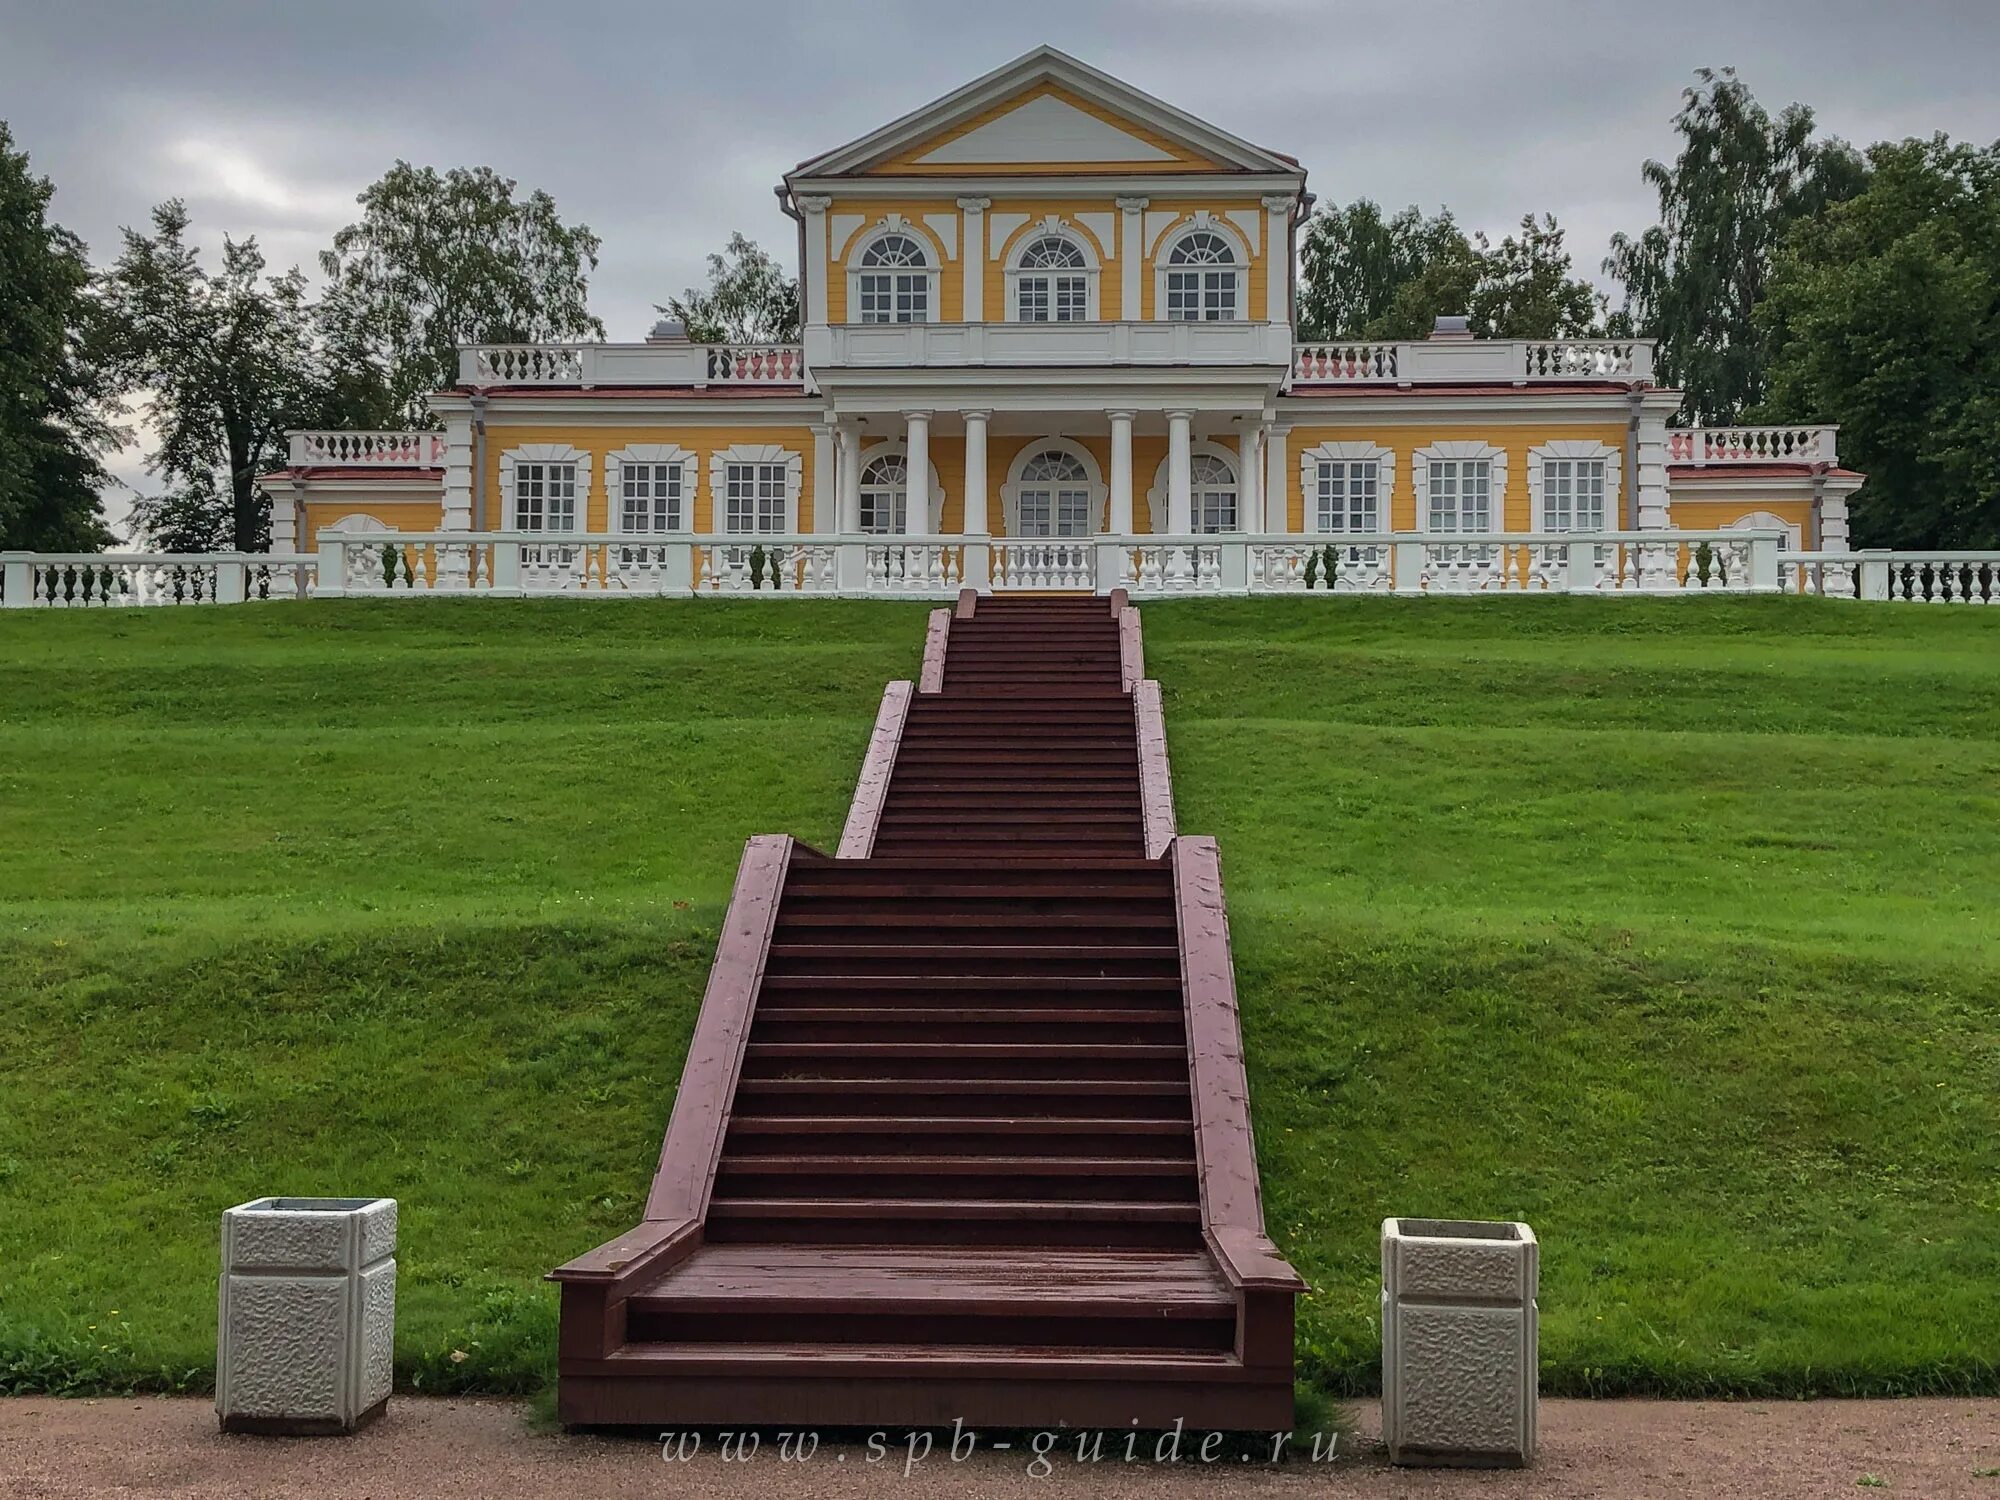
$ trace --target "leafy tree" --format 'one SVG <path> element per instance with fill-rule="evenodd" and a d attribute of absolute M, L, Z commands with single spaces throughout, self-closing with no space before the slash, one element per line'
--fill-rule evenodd
<path fill-rule="evenodd" d="M 800 285 L 769 255 L 739 231 L 732 233 L 725 252 L 708 256 L 709 285 L 706 290 L 693 288 L 655 309 L 682 321 L 692 341 L 704 343 L 794 342 L 801 336 Z"/>
<path fill-rule="evenodd" d="M 459 344 L 553 341 L 604 337 L 604 325 L 587 309 L 588 277 L 596 267 L 600 240 L 587 226 L 564 224 L 549 193 L 537 190 L 517 199 L 515 182 L 488 168 L 437 170 L 400 161 L 359 197 L 363 218 L 339 231 L 320 263 L 329 283 L 319 310 L 330 366 L 343 372 L 348 407 L 375 401 L 389 418 L 421 425 L 430 421 L 424 396 L 457 384 Z"/>
<path fill-rule="evenodd" d="M 140 526 L 159 543 L 178 550 L 255 549 L 268 545 L 268 503 L 255 488 L 254 478 L 280 460 L 287 427 L 315 425 L 327 415 L 327 387 L 320 371 L 305 277 L 297 268 L 267 278 L 265 259 L 254 238 L 238 242 L 225 236 L 220 270 L 212 274 L 187 240 L 190 219 L 181 201 L 172 199 L 153 210 L 151 235 L 125 229 L 123 254 L 101 280 L 111 366 L 128 385 L 147 389 L 151 421 L 161 440 L 147 467 L 169 481 L 169 493 L 134 507 Z"/>
<path fill-rule="evenodd" d="M 103 523 L 98 488 L 106 477 L 97 456 L 113 435 L 102 416 L 107 389 L 101 364 L 92 356 L 97 312 L 88 292 L 91 276 L 82 242 L 46 216 L 54 186 L 30 173 L 27 153 L 16 150 L 8 124 L 0 121 L 0 267 L 6 289 L 0 296 L 0 548 L 46 551 L 95 550 L 112 540 Z"/>
<path fill-rule="evenodd" d="M 1683 144 L 1673 165 L 1648 160 L 1641 173 L 1658 194 L 1661 221 L 1636 237 L 1616 234 L 1604 268 L 1624 285 L 1626 318 L 1637 333 L 1658 339 L 1659 378 L 1684 390 L 1683 419 L 1727 423 L 1763 398 L 1768 356 L 1754 319 L 1775 252 L 1792 225 L 1859 191 L 1866 174 L 1860 157 L 1841 140 L 1815 140 L 1812 110 L 1794 103 L 1773 119 L 1731 70 L 1702 70 L 1674 122 Z"/>
<path fill-rule="evenodd" d="M 1843 461 L 1869 473 L 1856 502 L 1852 530 L 1860 546 L 2000 547 L 2000 233 L 2000 145 L 1979 149 L 1938 138 L 1871 147 L 1869 184 L 1859 195 L 1797 225 L 1775 261 L 1756 323 L 1769 355 L 1769 393 L 1761 417 L 1840 423 Z"/>
<path fill-rule="evenodd" d="M 1429 335 L 1439 315 L 1468 314 L 1473 333 L 1491 337 L 1558 337 L 1589 333 L 1595 324 L 1598 298 L 1588 284 L 1571 278 L 1571 260 L 1554 217 L 1524 216 L 1519 231 L 1493 250 L 1483 235 L 1467 236 L 1447 209 L 1427 218 L 1414 205 L 1385 220 L 1376 204 L 1360 199 L 1348 207 L 1330 206 L 1313 216 L 1302 246 L 1301 329 L 1308 338 L 1415 339 Z"/>

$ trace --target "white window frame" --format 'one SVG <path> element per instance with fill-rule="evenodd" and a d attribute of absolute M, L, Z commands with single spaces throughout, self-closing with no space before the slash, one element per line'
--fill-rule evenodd
<path fill-rule="evenodd" d="M 1237 525 L 1232 531 L 1217 533 L 1201 533 L 1197 525 L 1196 504 L 1191 485 L 1190 502 L 1190 525 L 1195 527 L 1195 534 L 1242 535 L 1245 510 L 1244 479 L 1240 453 L 1209 440 L 1196 440 L 1190 444 L 1190 468 L 1196 456 L 1221 459 L 1236 478 L 1237 489 L 1236 512 Z M 1169 470 L 1172 455 L 1170 450 L 1156 468 L 1154 479 L 1146 494 L 1149 526 L 1152 534 L 1166 534 L 1169 517 Z"/>
<path fill-rule="evenodd" d="M 1775 530 L 1784 534 L 1781 550 L 1797 551 L 1803 546 L 1801 525 L 1787 521 L 1769 511 L 1753 511 L 1724 524 L 1719 530 Z"/>
<path fill-rule="evenodd" d="M 1396 456 L 1393 450 L 1373 443 L 1356 441 L 1325 442 L 1307 450 L 1301 457 L 1301 491 L 1304 498 L 1304 530 L 1306 534 L 1336 536 L 1358 534 L 1320 530 L 1319 469 L 1322 463 L 1360 464 L 1373 462 L 1377 469 L 1376 498 L 1377 534 L 1390 531 L 1391 506 L 1395 480 Z"/>
<path fill-rule="evenodd" d="M 937 465 L 934 461 L 929 464 L 930 491 L 928 529 L 930 535 L 942 535 L 945 494 Z M 904 458 L 907 473 L 907 444 L 901 439 L 876 443 L 862 450 L 859 460 L 862 482 L 865 487 L 868 468 L 876 460 L 884 457 L 899 456 Z M 857 494 L 857 515 L 859 508 L 859 498 Z M 873 533 L 893 535 L 898 533 Z"/>
<path fill-rule="evenodd" d="M 865 274 L 922 274 L 926 289 L 925 318 L 911 321 L 932 324 L 941 321 L 939 250 L 924 230 L 898 215 L 890 215 L 867 232 L 858 236 L 851 247 L 847 265 L 848 287 L 847 321 L 852 324 L 862 323 L 861 282 Z M 863 266 L 863 260 L 872 246 L 893 235 L 907 238 L 916 245 L 925 259 L 920 267 L 880 268 Z M 912 326 L 892 321 L 873 326 Z"/>
<path fill-rule="evenodd" d="M 1026 443 L 1010 462 L 1007 479 L 1001 486 L 1003 516 L 1007 537 L 1021 537 L 1019 501 L 1025 483 L 1022 476 L 1028 462 L 1041 453 L 1055 451 L 1076 459 L 1084 470 L 1089 498 L 1089 528 L 1086 535 L 1103 535 L 1108 503 L 1108 490 L 1097 461 L 1087 448 L 1071 439 L 1043 436 Z M 1061 540 L 1053 535 L 1046 540 Z"/>
<path fill-rule="evenodd" d="M 1416 530 L 1421 533 L 1431 533 L 1431 464 L 1440 460 L 1465 461 L 1485 460 L 1490 465 L 1490 481 L 1488 493 L 1488 531 L 1505 531 L 1508 467 L 1506 450 L 1488 443 L 1473 441 L 1444 441 L 1419 449 L 1413 456 L 1412 475 L 1416 506 Z"/>
<path fill-rule="evenodd" d="M 803 474 L 803 456 L 800 451 L 773 444 L 736 444 L 711 452 L 709 466 L 711 533 L 719 535 L 796 535 Z M 728 528 L 727 474 L 730 464 L 777 464 L 785 466 L 783 525 L 778 533 L 731 532 Z"/>
<path fill-rule="evenodd" d="M 1530 531 L 1545 532 L 1550 530 L 1546 505 L 1547 478 L 1545 468 L 1548 461 L 1602 461 L 1604 465 L 1604 524 L 1601 530 L 1621 530 L 1620 487 L 1623 453 L 1617 448 L 1597 441 L 1557 440 L 1530 447 L 1528 454 L 1528 485 L 1530 500 Z"/>
<path fill-rule="evenodd" d="M 1061 320 L 1073 323 L 1078 321 L 1093 322 L 1100 320 L 1100 286 L 1101 262 L 1087 235 L 1055 216 L 1050 216 L 1019 231 L 1005 267 L 1007 320 L 1016 323 L 1026 322 L 1022 315 L 1021 286 L 1025 279 L 1042 276 L 1054 277 L 1060 275 L 1080 276 L 1084 280 L 1085 308 L 1083 319 Z M 1023 267 L 1021 259 L 1030 248 L 1040 241 L 1051 238 L 1062 240 L 1077 249 L 1082 257 L 1082 266 L 1063 270 Z"/>
<path fill-rule="evenodd" d="M 1252 258 L 1247 243 L 1240 232 L 1223 220 L 1202 212 L 1170 228 L 1157 242 L 1154 257 L 1154 295 L 1153 312 L 1155 321 L 1223 321 L 1244 322 L 1249 320 L 1249 283 Z M 1170 265 L 1172 253 L 1181 241 L 1199 232 L 1212 233 L 1229 245 L 1234 256 L 1234 309 L 1229 319 L 1180 320 L 1168 318 L 1168 276 L 1174 271 L 1188 269 Z"/>
<path fill-rule="evenodd" d="M 693 532 L 699 469 L 695 453 L 673 444 L 630 444 L 607 455 L 605 473 L 608 530 L 613 534 L 649 537 Z M 629 463 L 659 466 L 679 466 L 680 472 L 682 523 L 665 531 L 626 532 L 624 522 L 624 466 Z"/>
<path fill-rule="evenodd" d="M 534 535 L 571 536 L 589 534 L 588 514 L 591 492 L 591 454 L 572 445 L 543 443 L 523 445 L 504 451 L 500 458 L 500 490 L 506 510 L 509 531 L 518 530 L 519 509 L 515 490 L 518 467 L 523 464 L 573 464 L 576 469 L 576 494 L 572 528 L 560 531 L 544 529 Z"/>

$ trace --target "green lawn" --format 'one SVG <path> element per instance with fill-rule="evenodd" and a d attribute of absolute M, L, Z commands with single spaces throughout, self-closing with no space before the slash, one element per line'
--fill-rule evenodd
<path fill-rule="evenodd" d="M 1148 665 L 1165 685 L 1181 827 L 1222 839 L 1272 1231 L 1316 1286 L 1300 1320 L 1303 1369 L 1336 1392 L 1375 1380 L 1376 1226 L 1385 1213 L 1524 1216 L 1542 1234 L 1545 1389 L 1765 1393 L 2000 1389 L 2000 612 L 1775 600 L 1312 600 L 1147 607 Z M 552 1366 L 554 1297 L 538 1275 L 637 1216 L 742 838 L 766 829 L 835 838 L 884 678 L 916 673 L 924 610 L 911 604 L 356 602 L 0 620 L 0 1389 L 205 1385 L 212 1356 L 217 1213 L 258 1192 L 391 1192 L 403 1200 L 400 1373 L 425 1389 L 533 1389 Z"/>

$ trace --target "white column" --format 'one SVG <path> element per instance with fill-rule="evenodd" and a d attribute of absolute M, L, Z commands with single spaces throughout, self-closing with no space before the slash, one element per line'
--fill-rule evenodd
<path fill-rule="evenodd" d="M 1192 532 L 1191 503 L 1191 414 L 1186 411 L 1171 411 L 1166 414 L 1169 426 L 1168 489 L 1168 534 L 1176 536 L 1187 536 Z"/>
<path fill-rule="evenodd" d="M 273 554 L 295 553 L 298 549 L 298 524 L 302 515 L 306 482 L 303 477 L 293 477 L 282 491 L 274 489 L 265 492 L 271 503 L 270 537 L 269 551 Z"/>
<path fill-rule="evenodd" d="M 984 321 L 983 297 L 987 248 L 984 216 L 992 201 L 985 197 L 959 197 L 956 202 L 963 215 L 960 262 L 963 279 L 963 320 L 969 324 Z"/>
<path fill-rule="evenodd" d="M 826 423 L 815 423 L 810 425 L 814 443 L 812 498 L 813 533 L 824 535 L 836 532 L 838 513 L 838 476 L 833 427 Z"/>
<path fill-rule="evenodd" d="M 840 424 L 838 431 L 840 472 L 838 508 L 840 533 L 855 534 L 861 530 L 860 505 L 860 432 L 857 424 L 851 420 Z"/>
<path fill-rule="evenodd" d="M 1819 549 L 1831 552 L 1845 552 L 1850 550 L 1850 523 L 1848 502 L 1845 494 L 1823 493 L 1820 503 Z"/>
<path fill-rule="evenodd" d="M 1275 424 L 1266 428 L 1263 446 L 1266 466 L 1263 493 L 1264 526 L 1266 533 L 1283 534 L 1289 531 L 1289 498 L 1292 481 L 1288 442 L 1289 427 Z M 1385 517 L 1388 498 L 1385 494 L 1382 498 Z"/>
<path fill-rule="evenodd" d="M 806 324 L 826 325 L 829 313 L 828 280 L 830 273 L 826 212 L 832 201 L 828 196 L 807 195 L 795 200 L 804 217 L 807 293 Z"/>
<path fill-rule="evenodd" d="M 454 413 L 447 418 L 442 487 L 442 513 L 440 530 L 472 530 L 473 460 L 473 436 L 471 415 Z"/>
<path fill-rule="evenodd" d="M 910 411 L 903 413 L 907 424 L 906 450 L 908 467 L 905 536 L 928 535 L 931 529 L 929 521 L 930 507 L 929 482 L 930 464 L 928 446 L 930 415 L 929 411 Z"/>
<path fill-rule="evenodd" d="M 1260 200 L 1267 213 L 1266 237 L 1267 247 L 1267 281 L 1265 319 L 1271 322 L 1288 322 L 1290 315 L 1290 286 L 1293 269 L 1291 255 L 1290 220 L 1295 199 L 1290 195 L 1266 195 Z"/>
<path fill-rule="evenodd" d="M 989 413 L 985 411 L 968 411 L 962 414 L 965 427 L 964 501 L 963 533 L 969 536 L 984 536 L 990 533 L 987 469 L 987 438 Z"/>
<path fill-rule="evenodd" d="M 1636 455 L 1638 527 L 1645 530 L 1665 529 L 1671 526 L 1667 466 L 1668 443 L 1665 413 L 1645 412 L 1641 416 L 1637 434 Z"/>
<path fill-rule="evenodd" d="M 1243 531 L 1257 533 L 1263 529 L 1262 512 L 1263 473 L 1260 458 L 1259 429 L 1256 423 L 1246 423 L 1239 432 L 1239 523 Z"/>
<path fill-rule="evenodd" d="M 1143 212 L 1150 201 L 1144 197 L 1120 197 L 1115 200 L 1121 215 L 1119 246 L 1121 281 L 1120 321 L 1140 321 L 1142 313 L 1141 278 L 1143 255 Z"/>
<path fill-rule="evenodd" d="M 1108 413 L 1111 437 L 1108 530 L 1112 535 L 1128 536 L 1134 533 L 1134 511 L 1132 481 L 1132 441 L 1134 413 L 1130 411 L 1113 411 Z"/>

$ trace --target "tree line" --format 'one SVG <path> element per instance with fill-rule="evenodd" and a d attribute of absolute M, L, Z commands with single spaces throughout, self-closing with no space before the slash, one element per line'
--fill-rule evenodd
<path fill-rule="evenodd" d="M 1768 113 L 1732 71 L 1699 72 L 1674 121 L 1678 154 L 1640 169 L 1659 200 L 1657 223 L 1613 240 L 1603 267 L 1618 303 L 1578 275 L 1556 218 L 1528 213 L 1498 244 L 1461 228 L 1449 210 L 1385 212 L 1368 200 L 1319 207 L 1302 232 L 1297 323 L 1305 339 L 1392 340 L 1424 337 L 1440 314 L 1467 314 L 1474 333 L 1496 337 L 1653 337 L 1660 381 L 1683 390 L 1683 422 L 1839 422 L 1843 461 L 1869 473 L 1852 520 L 1857 545 L 2000 547 L 2000 145 L 1979 148 L 1938 137 L 1855 147 L 1819 133 L 1806 106 Z M 48 212 L 53 190 L 0 128 L 0 549 L 89 550 L 110 543 L 99 496 L 127 402 L 140 402 L 159 440 L 148 465 L 162 487 L 134 505 L 135 526 L 150 544 L 174 551 L 266 546 L 269 514 L 253 480 L 283 461 L 287 428 L 431 426 L 425 396 L 455 383 L 458 344 L 604 338 L 587 298 L 600 240 L 586 225 L 565 223 L 552 199 L 485 168 L 439 170 L 399 162 L 357 198 L 358 215 L 319 256 L 316 281 L 297 266 L 274 273 L 255 240 L 226 237 L 212 266 L 192 244 L 186 206 L 169 199 L 100 268 Z M 698 341 L 795 340 L 801 325 L 798 282 L 740 232 L 708 260 L 708 283 L 660 306 Z"/>

